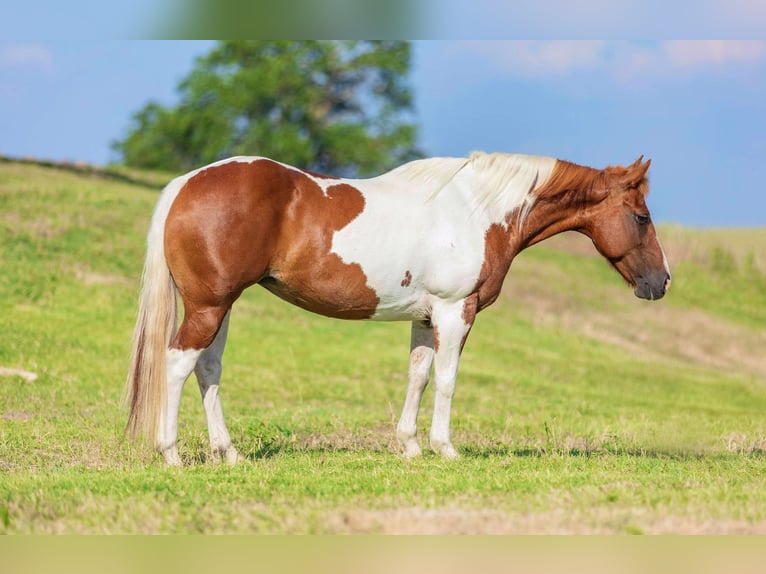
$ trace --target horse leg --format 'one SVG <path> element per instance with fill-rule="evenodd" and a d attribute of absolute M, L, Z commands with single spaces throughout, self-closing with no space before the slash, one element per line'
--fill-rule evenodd
<path fill-rule="evenodd" d="M 176 446 L 178 416 L 183 385 L 194 368 L 201 354 L 213 341 L 229 307 L 206 307 L 200 308 L 192 307 L 185 302 L 185 317 L 167 353 L 167 391 L 165 409 L 160 422 L 159 448 L 163 455 L 167 465 L 179 467 L 182 463 Z"/>
<path fill-rule="evenodd" d="M 434 331 L 434 379 L 435 393 L 433 417 L 430 435 L 430 444 L 432 449 L 444 457 L 450 459 L 456 459 L 458 455 L 450 440 L 451 401 L 454 393 L 460 355 L 465 341 L 472 326 L 476 310 L 475 300 L 467 299 L 455 302 L 441 302 L 433 307 L 431 319 Z"/>
<path fill-rule="evenodd" d="M 238 453 L 233 445 L 225 423 L 219 393 L 219 386 L 222 370 L 222 356 L 226 342 L 230 315 L 230 311 L 225 315 L 220 328 L 211 345 L 200 355 L 195 368 L 195 372 L 207 420 L 210 444 L 213 462 L 220 463 L 222 454 L 230 465 L 236 464 L 238 457 Z"/>
<path fill-rule="evenodd" d="M 434 354 L 434 341 L 433 330 L 428 323 L 420 321 L 413 321 L 411 331 L 410 359 L 409 363 L 407 395 L 399 422 L 397 426 L 396 435 L 403 449 L 404 455 L 407 459 L 421 454 L 421 449 L 416 438 L 417 428 L 417 417 L 422 396 L 428 382 Z"/>

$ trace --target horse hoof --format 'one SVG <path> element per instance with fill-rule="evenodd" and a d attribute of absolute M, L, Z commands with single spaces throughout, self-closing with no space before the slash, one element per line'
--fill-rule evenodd
<path fill-rule="evenodd" d="M 226 461 L 229 466 L 233 466 L 239 463 L 242 459 L 242 458 L 237 451 L 233 446 L 229 446 L 225 451 L 225 455 Z"/>
<path fill-rule="evenodd" d="M 404 459 L 410 459 L 419 457 L 423 454 L 420 446 L 416 441 L 412 441 L 404 444 L 403 455 Z"/>
<path fill-rule="evenodd" d="M 446 460 L 456 460 L 460 458 L 459 454 L 454 448 L 450 447 L 449 449 L 445 449 L 440 452 L 441 456 Z"/>
<path fill-rule="evenodd" d="M 179 467 L 184 466 L 175 446 L 167 449 L 162 452 L 165 462 L 166 467 Z"/>
<path fill-rule="evenodd" d="M 460 456 L 451 443 L 445 443 L 447 444 L 432 445 L 433 450 L 443 458 L 447 460 L 457 460 Z"/>

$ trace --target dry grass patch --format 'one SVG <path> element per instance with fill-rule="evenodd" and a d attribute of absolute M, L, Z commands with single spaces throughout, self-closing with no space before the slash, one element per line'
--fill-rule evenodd
<path fill-rule="evenodd" d="M 6 376 L 19 377 L 23 379 L 27 382 L 34 382 L 38 378 L 37 374 L 23 369 L 6 367 L 0 367 L 0 376 Z"/>
<path fill-rule="evenodd" d="M 739 268 L 749 266 L 766 274 L 766 229 L 713 229 L 695 230 L 673 225 L 659 227 L 657 231 L 671 267 L 686 262 L 694 262 L 706 267 L 728 263 Z M 544 247 L 580 256 L 600 257 L 589 238 L 575 232 L 567 232 L 553 237 L 545 241 Z"/>
<path fill-rule="evenodd" d="M 766 376 L 766 329 L 758 330 L 731 322 L 697 308 L 680 308 L 664 302 L 635 301 L 629 289 L 617 282 L 609 284 L 600 281 L 582 286 L 582 275 L 571 276 L 553 262 L 534 261 L 521 258 L 515 263 L 503 293 L 522 315 L 542 325 L 553 326 L 623 348 L 635 356 L 649 359 L 676 360 L 721 370 L 742 370 L 758 376 Z M 597 256 L 588 239 L 577 234 L 566 234 L 552 239 L 550 247 L 576 254 L 588 253 Z"/>
<path fill-rule="evenodd" d="M 135 285 L 135 281 L 127 277 L 115 274 L 97 272 L 84 267 L 77 267 L 74 272 L 76 279 L 85 285 L 116 285 L 133 286 Z"/>
<path fill-rule="evenodd" d="M 439 509 L 412 507 L 405 508 L 374 510 L 346 510 L 330 517 L 326 525 L 332 532 L 342 534 L 460 535 L 594 535 L 639 534 L 714 535 L 728 534 L 743 535 L 761 535 L 766 533 L 766 522 L 724 519 L 700 519 L 675 515 L 659 516 L 642 508 L 627 508 L 611 509 L 602 507 L 586 510 L 560 508 L 542 512 L 519 513 L 485 509 L 445 508 Z"/>

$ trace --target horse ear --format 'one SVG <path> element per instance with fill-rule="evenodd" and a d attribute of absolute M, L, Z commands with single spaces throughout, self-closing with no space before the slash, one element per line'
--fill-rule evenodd
<path fill-rule="evenodd" d="M 651 163 L 651 158 L 641 165 L 643 158 L 642 154 L 636 162 L 627 168 L 627 172 L 622 179 L 622 183 L 627 187 L 632 187 L 638 185 L 645 177 Z"/>
<path fill-rule="evenodd" d="M 643 157 L 643 154 L 639 156 L 637 160 L 632 163 L 629 167 L 632 168 L 636 167 L 640 165 L 641 165 L 644 155 Z"/>

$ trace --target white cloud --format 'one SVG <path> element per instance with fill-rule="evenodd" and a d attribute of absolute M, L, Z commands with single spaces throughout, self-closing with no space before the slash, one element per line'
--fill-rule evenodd
<path fill-rule="evenodd" d="M 723 69 L 730 66 L 758 64 L 766 60 L 766 41 L 737 41 L 703 40 L 699 41 L 668 41 L 651 43 L 599 41 L 515 41 L 463 42 L 459 43 L 460 48 L 489 59 L 501 73 L 530 77 L 560 77 L 574 72 L 587 70 L 601 72 L 619 83 L 627 83 L 676 77 L 679 73 L 692 74 L 708 73 L 714 69 Z"/>
<path fill-rule="evenodd" d="M 19 68 L 35 68 L 45 70 L 49 70 L 52 65 L 52 57 L 49 50 L 45 46 L 38 44 L 8 44 L 4 45 L 0 45 L 0 68 L 8 68 L 12 67 Z"/>
<path fill-rule="evenodd" d="M 638 82 L 644 83 L 707 75 L 737 67 L 757 65 L 766 60 L 766 41 L 675 40 L 648 44 L 622 43 L 616 44 L 609 70 L 611 77 L 620 83 L 634 85 Z"/>
<path fill-rule="evenodd" d="M 599 64 L 604 59 L 605 41 L 520 41 L 512 44 L 510 48 L 511 54 L 511 59 L 520 64 L 523 69 L 532 74 L 541 73 L 550 73 L 556 75 L 565 74 L 574 69 L 592 67 Z"/>
<path fill-rule="evenodd" d="M 553 41 L 472 41 L 460 43 L 464 48 L 490 59 L 503 71 L 533 76 L 558 76 L 567 74 L 576 69 L 598 66 L 603 61 L 606 41 L 577 41 L 555 40 Z"/>
<path fill-rule="evenodd" d="M 616 41 L 622 38 L 642 38 L 658 40 L 664 38 L 762 38 L 766 19 L 766 2 L 762 0 L 576 0 L 472 0 L 469 4 L 462 0 L 427 0 L 429 24 L 433 33 L 431 38 L 493 38 L 534 37 L 542 39 L 571 38 L 604 38 Z"/>
<path fill-rule="evenodd" d="M 673 68 L 686 70 L 711 65 L 720 65 L 730 62 L 751 63 L 761 61 L 766 53 L 766 43 L 758 41 L 697 40 L 699 41 L 668 41 L 660 43 L 660 50 L 667 58 L 669 63 Z"/>

